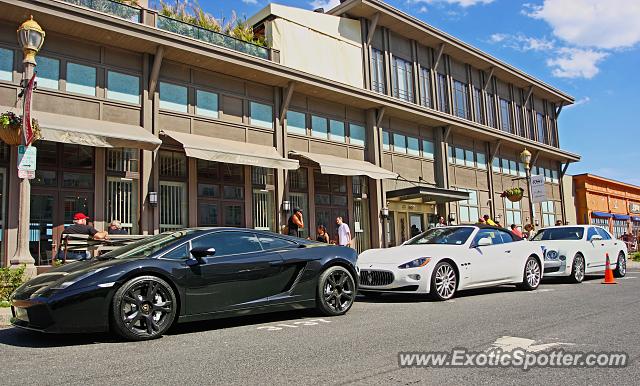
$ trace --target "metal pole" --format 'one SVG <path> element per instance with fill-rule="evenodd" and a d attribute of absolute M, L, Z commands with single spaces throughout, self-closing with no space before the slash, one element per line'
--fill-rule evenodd
<path fill-rule="evenodd" d="M 19 213 L 17 235 L 17 249 L 10 262 L 12 266 L 17 267 L 24 264 L 26 266 L 25 275 L 30 278 L 36 276 L 37 272 L 35 265 L 35 261 L 29 250 L 30 226 L 30 180 L 26 178 L 22 178 L 19 184 Z M 35 63 L 28 61 L 24 61 L 23 84 L 25 87 L 33 74 Z M 23 117 L 28 116 L 25 109 L 26 107 L 23 103 Z M 22 144 L 26 146 L 24 135 L 21 136 Z M 25 122 L 23 118 L 22 129 L 24 134 L 24 128 Z"/>
<path fill-rule="evenodd" d="M 534 209 L 532 198 L 531 181 L 531 173 L 530 164 L 527 163 L 525 166 L 526 172 L 526 177 L 529 202 L 530 224 L 535 227 Z"/>

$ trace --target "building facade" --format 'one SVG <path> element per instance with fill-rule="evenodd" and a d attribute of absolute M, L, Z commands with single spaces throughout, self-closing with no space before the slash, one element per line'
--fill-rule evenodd
<path fill-rule="evenodd" d="M 333 236 L 336 216 L 342 216 L 352 229 L 357 249 L 399 244 L 435 222 L 440 214 L 453 223 L 473 223 L 486 212 L 506 225 L 534 222 L 544 226 L 565 218 L 561 180 L 567 165 L 580 157 L 560 148 L 557 118 L 563 106 L 573 103 L 572 97 L 378 0 L 347 0 L 325 14 L 271 4 L 248 20 L 271 46 L 261 47 L 167 18 L 145 7 L 132 7 L 108 0 L 86 2 L 54 0 L 0 0 L 0 106 L 15 112 L 20 88 L 22 54 L 15 39 L 15 28 L 31 14 L 47 32 L 44 46 L 37 58 L 38 85 L 34 97 L 34 117 L 38 119 L 44 137 L 35 144 L 38 150 L 36 179 L 32 181 L 31 218 L 31 250 L 38 264 L 50 263 L 62 231 L 76 211 L 86 212 L 99 230 L 116 218 L 132 233 L 150 234 L 190 226 L 231 226 L 281 230 L 293 206 L 302 208 L 307 225 L 302 236 L 314 238 L 317 225 L 325 225 Z M 0 148 L 0 177 L 2 189 L 2 252 L 5 263 L 15 248 L 18 187 L 15 148 Z M 535 205 L 532 220 L 527 199 L 514 204 L 500 197 L 502 190 L 526 184 L 519 154 L 525 147 L 533 153 L 533 174 L 545 175 L 548 201 Z"/>
<path fill-rule="evenodd" d="M 637 238 L 640 234 L 640 187 L 609 179 L 589 174 L 573 175 L 573 181 L 575 192 L 575 203 L 578 223 L 600 225 L 609 230 L 617 239 L 626 234 L 632 234 Z"/>

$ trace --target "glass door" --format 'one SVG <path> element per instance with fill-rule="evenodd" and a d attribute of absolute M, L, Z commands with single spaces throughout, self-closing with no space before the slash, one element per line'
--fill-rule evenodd
<path fill-rule="evenodd" d="M 418 235 L 424 231 L 424 218 L 423 214 L 419 213 L 409 213 L 409 222 L 410 230 L 409 228 L 410 237 L 412 238 Z"/>
<path fill-rule="evenodd" d="M 31 196 L 30 215 L 30 237 L 29 245 L 30 251 L 36 262 L 36 265 L 42 265 L 49 264 L 57 247 L 54 236 L 55 212 L 55 204 L 57 201 L 57 192 L 41 193 L 34 191 Z"/>

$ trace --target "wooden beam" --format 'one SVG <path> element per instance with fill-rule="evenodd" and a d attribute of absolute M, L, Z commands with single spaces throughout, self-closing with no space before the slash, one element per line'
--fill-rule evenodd
<path fill-rule="evenodd" d="M 384 117 L 384 116 L 386 109 L 384 106 L 378 109 L 377 110 L 376 128 L 380 128 L 381 126 L 381 122 Z"/>
<path fill-rule="evenodd" d="M 434 71 L 437 71 L 437 69 L 439 65 L 439 63 L 442 57 L 445 45 L 444 43 L 441 43 L 439 47 L 438 53 L 437 56 L 435 63 L 433 67 Z"/>
<path fill-rule="evenodd" d="M 164 46 L 161 45 L 157 47 L 152 68 L 150 76 L 149 87 L 149 98 L 153 98 L 153 94 L 155 93 L 160 70 L 163 58 L 164 52 Z"/>
<path fill-rule="evenodd" d="M 491 155 L 490 163 L 493 164 L 493 161 L 501 148 L 502 140 L 497 140 L 496 142 L 496 146 Z"/>
<path fill-rule="evenodd" d="M 562 110 L 564 104 L 562 101 L 556 110 L 555 113 L 555 119 L 557 119 Z"/>
<path fill-rule="evenodd" d="M 534 154 L 532 160 L 530 164 L 530 168 L 533 169 L 533 168 L 537 162 L 538 158 L 539 158 L 540 152 L 538 149 Z"/>
<path fill-rule="evenodd" d="M 285 95 L 282 103 L 280 115 L 280 119 L 281 125 L 283 121 L 284 122 L 285 117 L 288 110 L 295 86 L 295 82 L 294 81 L 290 81 L 285 91 Z"/>
<path fill-rule="evenodd" d="M 570 160 L 563 165 L 560 175 L 560 179 L 562 179 L 565 175 L 569 166 L 572 162 Z"/>
<path fill-rule="evenodd" d="M 483 88 L 483 89 L 485 92 L 488 87 L 489 83 L 490 83 L 494 74 L 495 68 L 496 67 L 491 67 L 488 78 L 486 79 L 485 84 Z"/>
<path fill-rule="evenodd" d="M 452 127 L 450 126 L 445 126 L 444 129 L 443 142 L 448 142 L 449 137 L 451 133 Z"/>
<path fill-rule="evenodd" d="M 371 42 L 375 33 L 375 31 L 377 27 L 378 21 L 379 23 L 380 13 L 378 12 L 377 11 L 374 15 L 369 28 L 367 38 L 367 45 L 371 44 Z"/>
<path fill-rule="evenodd" d="M 526 97 L 525 96 L 524 106 L 528 106 L 527 105 L 532 95 L 533 89 L 533 85 L 530 85 L 528 91 Z"/>

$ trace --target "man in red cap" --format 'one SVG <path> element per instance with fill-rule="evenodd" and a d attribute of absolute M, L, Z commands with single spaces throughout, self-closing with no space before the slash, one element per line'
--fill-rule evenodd
<path fill-rule="evenodd" d="M 73 224 L 65 228 L 62 234 L 78 234 L 89 235 L 95 240 L 103 240 L 107 237 L 108 233 L 104 231 L 99 231 L 92 226 L 87 224 L 88 216 L 81 212 L 79 212 L 74 214 L 73 219 Z M 67 251 L 67 259 L 77 259 L 81 260 L 88 257 L 88 252 L 77 252 Z M 62 258 L 64 251 L 60 250 L 59 253 L 58 259 Z"/>

